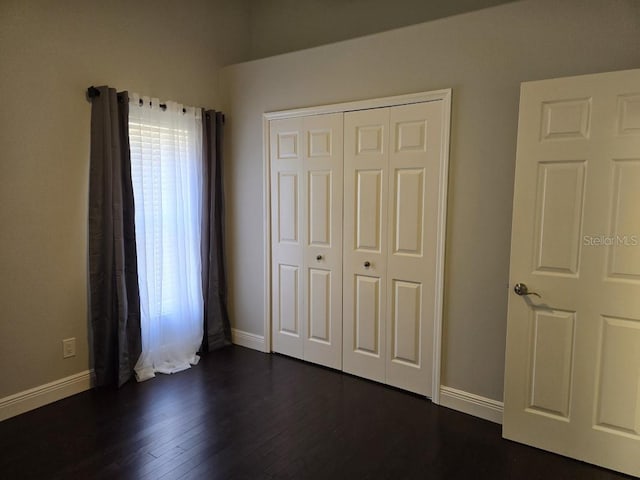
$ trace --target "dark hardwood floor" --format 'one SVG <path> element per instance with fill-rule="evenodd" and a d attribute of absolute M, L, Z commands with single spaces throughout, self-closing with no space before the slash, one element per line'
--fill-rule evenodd
<path fill-rule="evenodd" d="M 266 479 L 519 479 L 619 479 L 625 476 L 501 439 L 501 426 L 441 407 L 436 407 L 423 398 L 337 372 L 277 355 L 267 355 L 236 346 L 204 356 L 198 366 L 172 376 L 161 375 L 143 384 L 130 383 L 119 390 L 88 391 L 0 423 L 0 479 L 12 479 Z"/>

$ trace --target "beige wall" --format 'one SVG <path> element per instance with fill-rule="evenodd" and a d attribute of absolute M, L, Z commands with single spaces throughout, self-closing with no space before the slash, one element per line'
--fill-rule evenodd
<path fill-rule="evenodd" d="M 502 399 L 511 219 L 519 87 L 521 81 L 640 67 L 640 2 L 633 0 L 533 0 L 519 2 L 349 41 L 225 68 L 221 74 L 228 115 L 226 188 L 228 211 L 228 256 L 230 283 L 230 308 L 235 328 L 263 335 L 263 243 L 262 112 L 453 87 L 453 97 L 449 205 L 447 240 L 443 384 L 494 399 Z"/>
<path fill-rule="evenodd" d="M 250 42 L 249 59 L 255 59 L 317 46 L 436 19 L 508 2 L 512 0 L 363 0 L 261 0 L 250 3 Z"/>
<path fill-rule="evenodd" d="M 195 105 L 219 107 L 217 76 L 220 65 L 246 58 L 248 14 L 245 3 L 236 0 L 140 1 L 112 1 L 66 0 L 62 1 L 4 0 L 0 1 L 0 89 L 2 101 L 0 109 L 0 398 L 88 369 L 86 255 L 90 104 L 84 99 L 87 86 L 103 84 Z M 61 339 L 77 337 L 77 357 L 63 361 Z"/>

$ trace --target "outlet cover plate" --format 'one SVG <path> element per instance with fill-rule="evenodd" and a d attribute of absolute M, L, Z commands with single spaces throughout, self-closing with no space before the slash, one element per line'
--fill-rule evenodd
<path fill-rule="evenodd" d="M 63 339 L 63 358 L 67 358 L 74 357 L 76 354 L 76 341 L 75 337 L 71 337 L 73 338 Z"/>

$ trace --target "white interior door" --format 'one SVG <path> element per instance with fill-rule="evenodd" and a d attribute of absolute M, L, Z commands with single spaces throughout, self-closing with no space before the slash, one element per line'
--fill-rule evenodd
<path fill-rule="evenodd" d="M 272 250 L 273 320 L 272 330 L 274 351 L 334 368 L 342 367 L 342 184 L 343 115 L 339 113 L 270 121 Z"/>
<path fill-rule="evenodd" d="M 344 242 L 343 350 L 343 371 L 381 382 L 385 382 L 386 328 L 385 320 L 387 296 L 386 274 L 387 262 L 386 255 L 388 238 L 387 233 L 389 109 L 385 108 L 344 113 L 344 177 L 345 187 L 344 210 Z"/>
<path fill-rule="evenodd" d="M 304 117 L 301 122 L 306 136 L 306 148 L 303 168 L 306 181 L 306 194 L 304 198 L 305 221 L 304 274 L 304 317 L 305 323 L 304 334 L 303 358 L 308 361 L 338 369 L 342 369 L 342 220 L 343 176 L 343 114 L 333 114 Z"/>
<path fill-rule="evenodd" d="M 306 142 L 301 118 L 271 120 L 270 125 L 271 206 L 272 284 L 272 338 L 274 351 L 298 358 L 303 358 L 304 278 L 304 214 L 303 201 L 306 188 L 304 174 L 303 154 Z"/>
<path fill-rule="evenodd" d="M 640 477 L 640 70 L 525 83 L 521 90 L 510 275 L 512 289 L 516 283 L 527 284 L 529 292 L 539 293 L 540 298 L 520 288 L 521 297 L 512 291 L 509 299 L 503 435 L 508 438 Z"/>
<path fill-rule="evenodd" d="M 387 268 L 388 296 L 386 312 L 386 383 L 430 397 L 432 396 L 434 320 L 436 316 L 437 295 L 441 293 L 437 285 L 439 218 L 443 198 L 441 182 L 443 163 L 443 102 L 429 102 L 390 108 L 389 174 Z"/>
<path fill-rule="evenodd" d="M 344 167 L 345 188 L 344 233 L 344 353 L 344 371 L 432 397 L 434 327 L 441 293 L 439 274 L 441 253 L 439 243 L 443 227 L 446 157 L 444 150 L 444 103 L 436 101 L 346 113 Z"/>

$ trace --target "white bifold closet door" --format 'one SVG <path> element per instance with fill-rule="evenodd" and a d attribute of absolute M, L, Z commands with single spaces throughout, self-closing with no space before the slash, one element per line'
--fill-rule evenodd
<path fill-rule="evenodd" d="M 342 248 L 343 142 L 343 115 L 339 113 L 270 121 L 272 264 L 272 321 L 273 351 L 338 369 L 342 368 Z"/>
<path fill-rule="evenodd" d="M 347 372 L 432 397 L 432 385 L 434 320 L 436 312 L 437 247 L 440 201 L 443 137 L 443 113 L 441 101 L 345 113 L 344 176 L 345 187 L 344 226 L 343 369 Z"/>

